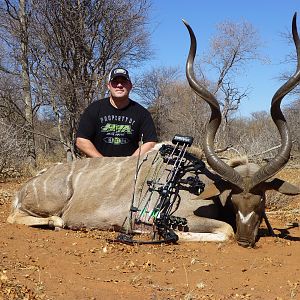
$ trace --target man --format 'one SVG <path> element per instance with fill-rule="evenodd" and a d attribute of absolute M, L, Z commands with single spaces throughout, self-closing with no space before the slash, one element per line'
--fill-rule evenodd
<path fill-rule="evenodd" d="M 149 112 L 142 106 L 129 98 L 129 94 L 132 88 L 132 84 L 127 70 L 123 68 L 115 68 L 110 73 L 107 86 L 110 92 L 110 97 L 96 101 L 90 104 L 84 112 L 81 118 L 77 134 L 76 147 L 89 157 L 114 156 L 136 156 L 147 152 L 154 147 L 157 141 L 157 136 L 153 120 Z M 139 141 L 143 142 L 139 149 Z"/>

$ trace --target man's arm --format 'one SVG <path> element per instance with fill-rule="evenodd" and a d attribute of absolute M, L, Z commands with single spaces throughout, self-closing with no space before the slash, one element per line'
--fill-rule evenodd
<path fill-rule="evenodd" d="M 78 137 L 76 140 L 76 147 L 85 154 L 89 157 L 91 158 L 98 157 L 102 157 L 103 155 L 96 149 L 94 145 L 90 140 L 83 138 Z"/>
<path fill-rule="evenodd" d="M 156 144 L 156 142 L 147 142 L 141 145 L 141 149 L 138 148 L 132 155 L 133 156 L 137 156 L 139 155 L 139 151 L 140 151 L 140 155 L 142 155 L 151 150 Z"/>

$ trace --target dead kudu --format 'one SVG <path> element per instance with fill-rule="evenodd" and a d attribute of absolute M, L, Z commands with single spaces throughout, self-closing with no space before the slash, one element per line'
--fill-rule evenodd
<path fill-rule="evenodd" d="M 189 32 L 191 40 L 191 45 L 186 67 L 186 72 L 188 81 L 192 89 L 204 100 L 209 104 L 211 111 L 211 116 L 206 130 L 204 146 L 204 152 L 208 163 L 214 171 L 220 175 L 224 181 L 218 185 L 221 187 L 219 196 L 224 204 L 229 201 L 235 213 L 236 225 L 236 239 L 239 244 L 243 246 L 254 246 L 259 226 L 263 216 L 265 215 L 265 190 L 274 189 L 285 194 L 297 194 L 300 192 L 299 188 L 281 180 L 272 177 L 288 162 L 292 145 L 291 135 L 290 135 L 287 124 L 280 107 L 282 99 L 300 82 L 300 43 L 296 23 L 296 13 L 292 22 L 292 32 L 297 54 L 297 69 L 293 76 L 290 77 L 288 81 L 279 88 L 273 97 L 271 105 L 271 116 L 279 132 L 281 139 L 281 147 L 275 158 L 262 167 L 250 163 L 233 168 L 223 162 L 215 153 L 213 146 L 215 135 L 221 122 L 221 116 L 219 104 L 215 97 L 202 85 L 197 81 L 194 75 L 193 64 L 196 52 L 196 38 L 190 26 L 184 22 Z M 222 197 L 222 195 L 226 190 L 226 194 Z"/>
<path fill-rule="evenodd" d="M 226 164 L 218 158 L 213 148 L 214 138 L 221 121 L 221 115 L 218 102 L 212 94 L 194 78 L 193 65 L 196 49 L 196 40 L 193 32 L 189 25 L 185 22 L 190 34 L 191 42 L 186 71 L 188 81 L 193 90 L 208 103 L 211 109 L 211 115 L 205 136 L 204 150 L 208 164 L 217 173 L 213 173 L 206 168 L 199 175 L 200 180 L 205 184 L 205 189 L 198 197 L 184 190 L 180 190 L 180 199 L 176 207 L 176 215 L 187 220 L 188 232 L 177 232 L 181 241 L 226 241 L 235 235 L 231 223 L 236 229 L 235 237 L 238 243 L 243 246 L 254 246 L 259 226 L 265 212 L 265 190 L 274 189 L 285 194 L 296 194 L 300 192 L 298 188 L 282 180 L 273 177 L 288 161 L 291 148 L 291 139 L 285 119 L 280 108 L 280 104 L 284 96 L 292 90 L 298 83 L 300 79 L 300 44 L 296 26 L 296 16 L 294 16 L 292 29 L 298 56 L 298 64 L 296 73 L 277 91 L 273 98 L 271 108 L 271 114 L 281 136 L 282 145 L 277 156 L 263 168 L 251 163 L 247 163 L 233 167 Z M 156 149 L 141 157 L 139 163 L 139 172 L 137 173 L 137 159 L 132 157 L 100 158 L 76 160 L 71 163 L 58 164 L 41 173 L 25 184 L 17 194 L 12 204 L 12 211 L 8 219 L 9 223 L 24 224 L 30 226 L 52 226 L 72 229 L 89 228 L 95 228 L 103 230 L 123 230 L 124 221 L 129 216 L 132 205 L 132 199 L 138 203 L 147 190 L 147 181 L 151 178 L 164 175 L 159 175 L 165 163 Z M 153 193 L 147 207 L 148 213 L 155 205 L 157 193 Z M 231 209 L 229 215 L 230 219 L 228 223 L 220 220 L 225 219 L 222 212 L 225 206 Z M 132 230 L 138 229 L 134 226 Z"/>

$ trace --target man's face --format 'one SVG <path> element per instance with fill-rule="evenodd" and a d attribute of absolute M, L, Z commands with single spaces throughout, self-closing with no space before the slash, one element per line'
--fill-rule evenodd
<path fill-rule="evenodd" d="M 115 78 L 108 83 L 108 88 L 110 91 L 112 97 L 116 99 L 127 99 L 132 88 L 132 84 L 131 81 L 130 81 L 125 78 L 121 76 L 119 76 Z"/>

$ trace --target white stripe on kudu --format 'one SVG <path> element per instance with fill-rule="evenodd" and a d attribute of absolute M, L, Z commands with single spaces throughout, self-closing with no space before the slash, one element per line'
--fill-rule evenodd
<path fill-rule="evenodd" d="M 254 213 L 253 211 L 245 216 L 239 211 L 238 212 L 238 213 L 240 217 L 241 222 L 245 224 L 249 221 L 251 217 Z"/>

